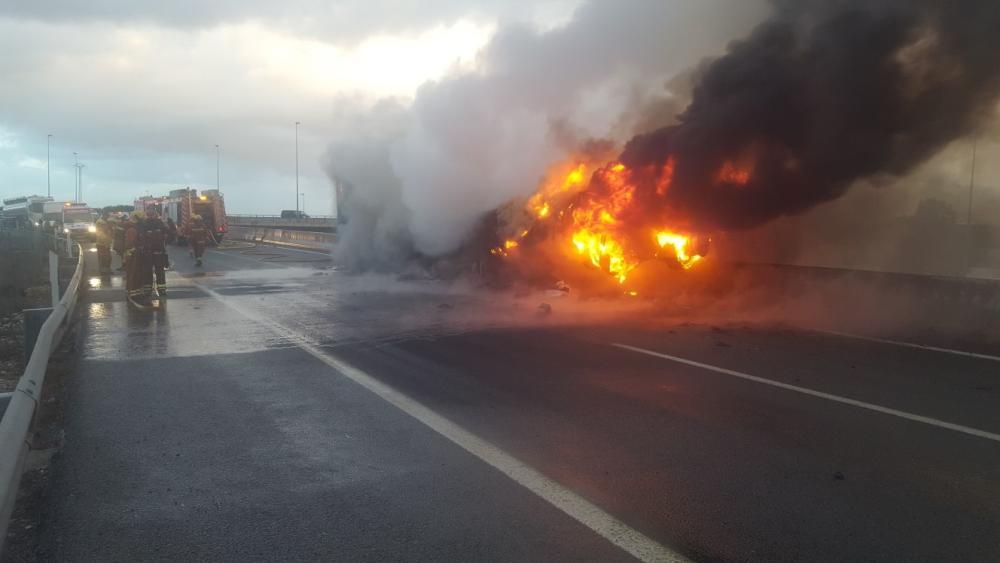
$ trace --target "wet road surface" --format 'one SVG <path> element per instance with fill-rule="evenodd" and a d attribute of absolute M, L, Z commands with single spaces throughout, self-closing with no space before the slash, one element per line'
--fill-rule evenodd
<path fill-rule="evenodd" d="M 616 320 L 588 306 L 536 296 L 512 298 L 429 282 L 341 275 L 321 253 L 244 246 L 208 252 L 205 268 L 195 269 L 181 248 L 175 250 L 169 302 L 156 312 L 131 310 L 121 299 L 120 280 L 93 280 L 82 331 L 81 366 L 69 389 L 65 448 L 55 461 L 51 505 L 42 531 L 44 560 L 618 560 L 684 557 L 701 561 L 1000 561 L 1000 358 L 972 357 L 771 326 L 677 324 L 652 328 L 633 313 Z M 539 300 L 553 301 L 553 315 L 537 315 Z"/>

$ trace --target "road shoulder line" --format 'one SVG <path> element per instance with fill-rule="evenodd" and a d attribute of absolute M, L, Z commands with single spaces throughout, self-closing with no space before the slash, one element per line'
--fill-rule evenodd
<path fill-rule="evenodd" d="M 997 442 L 1000 442 L 1000 434 L 990 432 L 937 419 L 886 407 L 879 405 L 777 381 L 748 374 L 734 370 L 666 354 L 621 343 L 611 343 L 614 347 L 687 365 L 746 380 L 787 390 L 831 401 L 934 426 Z"/>

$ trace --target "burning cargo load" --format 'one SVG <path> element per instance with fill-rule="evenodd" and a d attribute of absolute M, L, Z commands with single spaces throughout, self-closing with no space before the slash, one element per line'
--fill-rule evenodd
<path fill-rule="evenodd" d="M 561 246 L 570 257 L 577 256 L 584 262 L 608 274 L 620 284 L 624 284 L 632 271 L 647 259 L 659 259 L 683 269 L 691 269 L 707 255 L 710 238 L 679 229 L 685 222 L 666 213 L 650 217 L 638 206 L 642 205 L 632 171 L 619 162 L 600 166 L 588 177 L 590 167 L 585 163 L 571 165 L 569 172 L 554 181 L 544 183 L 540 190 L 529 199 L 511 224 L 502 226 L 504 242 L 490 251 L 495 256 L 506 257 L 518 252 L 522 245 L 529 247 L 542 239 L 551 238 L 556 246 Z M 655 197 L 664 198 L 669 187 L 670 173 L 666 169 L 655 189 Z"/>

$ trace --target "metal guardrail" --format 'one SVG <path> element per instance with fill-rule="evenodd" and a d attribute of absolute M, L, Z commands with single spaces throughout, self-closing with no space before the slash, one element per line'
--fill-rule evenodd
<path fill-rule="evenodd" d="M 78 262 L 74 273 L 62 298 L 54 307 L 48 318 L 42 326 L 24 373 L 18 383 L 0 422 L 0 552 L 2 552 L 10 517 L 16 500 L 25 459 L 29 450 L 28 438 L 41 397 L 49 359 L 52 352 L 63 336 L 77 301 L 84 266 L 84 253 L 78 243 Z"/>

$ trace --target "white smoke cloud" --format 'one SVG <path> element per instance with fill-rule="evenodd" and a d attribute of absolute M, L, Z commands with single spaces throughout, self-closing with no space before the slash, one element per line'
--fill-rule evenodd
<path fill-rule="evenodd" d="M 351 141 L 334 143 L 328 155 L 328 173 L 337 181 L 352 183 L 356 191 L 399 199 L 378 206 L 396 220 L 406 216 L 409 222 L 399 226 L 393 237 L 405 239 L 423 255 L 443 255 L 457 248 L 482 216 L 513 197 L 531 194 L 549 164 L 568 155 L 563 136 L 553 134 L 553 123 L 578 135 L 604 137 L 614 131 L 641 93 L 661 89 L 666 80 L 707 56 L 721 53 L 730 38 L 740 37 L 767 15 L 767 7 L 762 0 L 634 0 L 619 3 L 594 0 L 581 5 L 567 25 L 542 32 L 522 24 L 501 26 L 472 68 L 458 68 L 443 79 L 425 84 L 400 120 L 400 135 L 383 137 L 389 158 L 366 161 L 389 168 L 374 174 L 349 161 Z M 352 219 L 338 250 L 342 259 L 349 257 L 358 266 L 383 260 L 369 253 L 395 244 L 360 245 L 354 231 L 378 234 L 369 222 L 385 220 L 375 217 Z M 377 182 L 396 185 L 391 190 Z"/>

